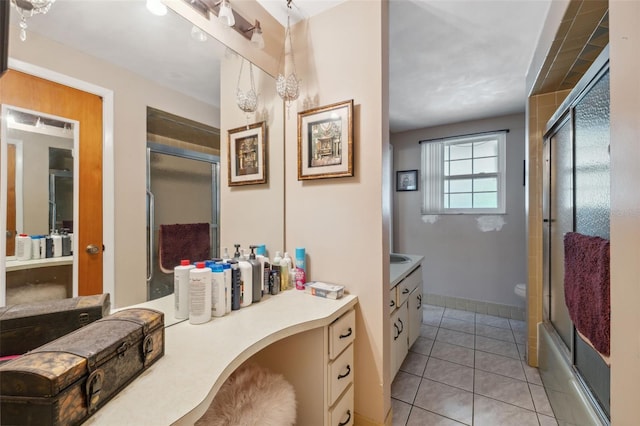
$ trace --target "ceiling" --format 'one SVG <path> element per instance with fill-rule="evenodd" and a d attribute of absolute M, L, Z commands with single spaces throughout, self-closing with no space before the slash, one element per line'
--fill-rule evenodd
<path fill-rule="evenodd" d="M 397 132 L 524 111 L 525 101 L 525 77 L 551 0 L 389 0 L 390 131 Z M 226 49 L 211 38 L 202 44 L 190 37 L 191 25 L 183 19 L 171 13 L 163 17 L 152 16 L 146 9 L 143 0 L 57 0 L 47 15 L 34 16 L 28 20 L 28 31 L 46 34 L 53 39 L 121 66 L 161 84 L 213 105 L 219 106 L 219 59 Z M 291 10 L 292 22 L 310 17 L 342 2 L 342 0 L 295 0 Z M 272 15 L 284 23 L 287 13 L 286 0 L 258 0 Z"/>

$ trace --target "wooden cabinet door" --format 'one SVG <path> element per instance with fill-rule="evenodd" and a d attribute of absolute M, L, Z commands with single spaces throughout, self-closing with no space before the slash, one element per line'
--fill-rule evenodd
<path fill-rule="evenodd" d="M 78 121 L 80 138 L 79 145 L 80 164 L 78 172 L 79 194 L 79 223 L 74 225 L 74 237 L 78 242 L 78 251 L 74 253 L 78 266 L 78 295 L 88 295 L 102 293 L 103 261 L 103 233 L 102 172 L 102 137 L 103 133 L 102 114 L 102 99 L 98 96 L 10 69 L 0 79 L 0 104 L 10 105 Z M 85 249 L 90 246 L 95 246 L 98 250 L 91 254 Z"/>

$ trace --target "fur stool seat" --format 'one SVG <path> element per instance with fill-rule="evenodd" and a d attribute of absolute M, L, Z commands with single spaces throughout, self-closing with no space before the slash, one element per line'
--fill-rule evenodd
<path fill-rule="evenodd" d="M 294 425 L 296 420 L 296 405 L 294 388 L 282 375 L 274 373 L 267 369 L 254 364 L 249 364 L 240 367 L 226 380 L 214 398 L 210 406 L 202 417 L 196 422 L 196 426 L 249 426 L 253 425 L 268 426 L 287 426 Z"/>

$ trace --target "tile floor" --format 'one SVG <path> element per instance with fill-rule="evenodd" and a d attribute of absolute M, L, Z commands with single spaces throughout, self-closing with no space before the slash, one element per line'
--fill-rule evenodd
<path fill-rule="evenodd" d="M 391 390 L 394 426 L 414 425 L 429 426 L 469 425 L 476 426 L 524 426 L 529 425 L 544 426 L 557 424 L 537 369 L 528 366 L 524 360 L 526 335 L 525 322 L 435 306 L 425 305 L 421 335 L 411 349 L 394 380 Z"/>

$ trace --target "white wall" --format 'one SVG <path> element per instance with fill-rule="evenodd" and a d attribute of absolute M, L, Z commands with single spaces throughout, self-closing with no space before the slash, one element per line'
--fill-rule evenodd
<path fill-rule="evenodd" d="M 111 65 L 88 55 L 42 37 L 35 33 L 30 33 L 28 42 L 20 42 L 16 28 L 11 28 L 9 52 L 10 57 L 73 77 L 114 91 L 115 109 L 114 113 L 115 213 L 115 247 L 106 247 L 106 250 L 113 250 L 115 257 L 115 300 L 111 301 L 117 308 L 146 300 L 146 203 L 145 199 L 146 181 L 146 123 L 147 105 L 158 109 L 215 127 L 220 126 L 218 109 L 146 80 L 126 70 Z"/>
<path fill-rule="evenodd" d="M 482 120 L 434 127 L 399 133 L 391 135 L 391 142 L 394 148 L 394 171 L 401 170 L 421 169 L 420 140 L 462 135 L 479 132 L 508 129 L 506 144 L 506 214 L 500 216 L 505 223 L 501 230 L 485 232 L 479 229 L 477 219 L 483 215 L 440 215 L 435 223 L 424 223 L 421 213 L 421 191 L 394 193 L 394 246 L 395 252 L 424 255 L 423 289 L 425 293 L 524 307 L 524 303 L 513 292 L 515 284 L 526 282 L 525 191 L 523 184 L 523 163 L 525 156 L 525 118 L 524 113 Z"/>

